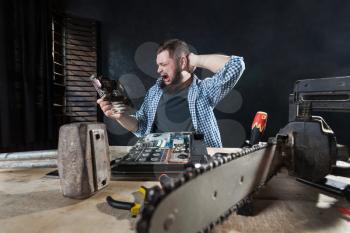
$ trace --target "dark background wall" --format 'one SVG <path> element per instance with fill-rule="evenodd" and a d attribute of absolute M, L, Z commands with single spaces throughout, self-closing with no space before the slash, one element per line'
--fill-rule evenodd
<path fill-rule="evenodd" d="M 284 1 L 275 0 L 263 1 L 259 0 L 239 1 L 187 1 L 183 0 L 171 1 L 121 1 L 65 0 L 61 6 L 64 12 L 79 16 L 97 19 L 101 26 L 101 44 L 102 74 L 115 79 L 128 77 L 127 85 L 133 94 L 136 105 L 140 104 L 145 91 L 153 84 L 152 71 L 148 72 L 142 66 L 154 61 L 155 55 L 150 52 L 155 44 L 169 38 L 177 37 L 186 41 L 194 47 L 198 53 L 223 53 L 243 56 L 246 63 L 246 70 L 234 91 L 216 113 L 221 127 L 225 146 L 240 146 L 249 132 L 249 128 L 256 111 L 261 110 L 266 111 L 269 115 L 267 130 L 265 136 L 272 136 L 288 122 L 288 95 L 292 91 L 294 82 L 299 79 L 350 75 L 350 1 L 315 1 L 292 0 Z M 340 142 L 350 144 L 350 140 L 347 134 L 350 127 L 348 121 L 349 113 L 339 114 L 323 114 L 336 133 Z M 111 144 L 127 144 L 133 141 L 132 135 L 105 119 L 109 127 Z M 140 64 L 140 57 L 149 55 L 144 64 Z M 198 75 L 204 73 L 198 70 Z"/>

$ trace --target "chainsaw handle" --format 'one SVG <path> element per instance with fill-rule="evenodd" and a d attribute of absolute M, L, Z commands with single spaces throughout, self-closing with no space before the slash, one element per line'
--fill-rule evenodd
<path fill-rule="evenodd" d="M 112 197 L 108 196 L 107 196 L 106 200 L 109 205 L 114 208 L 127 210 L 131 210 L 131 208 L 135 206 L 135 203 L 119 201 L 113 199 Z"/>

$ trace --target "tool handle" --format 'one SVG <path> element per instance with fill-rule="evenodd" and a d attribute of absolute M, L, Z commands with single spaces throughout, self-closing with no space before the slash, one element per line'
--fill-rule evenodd
<path fill-rule="evenodd" d="M 109 205 L 114 208 L 120 209 L 129 210 L 133 207 L 134 207 L 135 203 L 119 201 L 113 199 L 112 197 L 108 196 L 107 196 L 106 200 Z"/>
<path fill-rule="evenodd" d="M 267 113 L 259 111 L 258 111 L 255 116 L 251 127 L 251 133 L 249 143 L 250 146 L 257 144 L 258 144 L 261 139 L 263 134 L 266 127 L 267 117 Z"/>

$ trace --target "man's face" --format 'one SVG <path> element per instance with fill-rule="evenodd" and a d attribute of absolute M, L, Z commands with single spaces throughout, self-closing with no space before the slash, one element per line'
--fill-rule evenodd
<path fill-rule="evenodd" d="M 175 84 L 180 81 L 180 68 L 175 59 L 169 56 L 169 52 L 166 50 L 164 50 L 157 55 L 156 62 L 158 66 L 158 70 L 157 71 L 162 78 L 163 82 L 166 86 L 171 84 Z"/>

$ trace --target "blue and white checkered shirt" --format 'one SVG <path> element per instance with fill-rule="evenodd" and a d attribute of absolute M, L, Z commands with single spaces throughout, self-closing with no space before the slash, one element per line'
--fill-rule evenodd
<path fill-rule="evenodd" d="M 245 68 L 245 65 L 242 57 L 235 56 L 231 56 L 228 62 L 216 73 L 211 77 L 200 80 L 195 75 L 192 83 L 189 88 L 188 95 L 188 103 L 193 125 L 197 133 L 204 134 L 204 142 L 209 147 L 222 147 L 221 137 L 216 119 L 213 111 L 215 107 L 235 85 L 237 83 Z M 139 110 L 135 113 L 134 117 L 138 120 L 138 129 L 134 134 L 138 137 L 142 137 L 150 133 L 152 129 L 159 101 L 164 91 L 160 88 L 161 78 L 159 78 L 156 83 L 149 90 L 146 95 L 143 103 Z"/>

